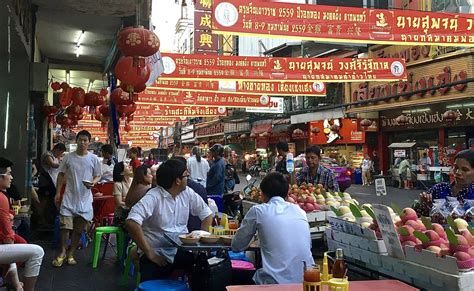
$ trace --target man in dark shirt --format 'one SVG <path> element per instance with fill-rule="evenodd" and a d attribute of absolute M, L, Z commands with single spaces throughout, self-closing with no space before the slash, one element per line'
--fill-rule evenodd
<path fill-rule="evenodd" d="M 207 175 L 206 188 L 208 195 L 212 195 L 218 207 L 219 211 L 223 211 L 222 198 L 224 193 L 225 171 L 225 163 L 223 157 L 224 151 L 224 147 L 220 144 L 214 144 L 209 150 L 213 160 L 213 162 Z"/>
<path fill-rule="evenodd" d="M 275 171 L 280 173 L 284 175 L 288 175 L 290 173 L 287 171 L 286 162 L 286 158 L 287 154 L 289 151 L 288 143 L 286 142 L 278 142 L 276 146 L 277 151 L 279 156 L 278 159 L 279 159 L 276 165 Z"/>

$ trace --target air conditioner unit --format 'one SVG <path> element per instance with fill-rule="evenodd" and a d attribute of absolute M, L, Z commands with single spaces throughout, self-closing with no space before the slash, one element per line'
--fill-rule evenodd
<path fill-rule="evenodd" d="M 48 64 L 44 63 L 34 62 L 35 63 L 30 63 L 30 78 L 29 87 L 30 91 L 45 92 L 49 91 L 48 90 Z"/>

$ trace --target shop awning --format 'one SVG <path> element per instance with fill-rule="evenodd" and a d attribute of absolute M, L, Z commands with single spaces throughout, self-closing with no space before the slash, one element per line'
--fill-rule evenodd
<path fill-rule="evenodd" d="M 320 111 L 302 114 L 291 116 L 291 124 L 305 123 L 313 121 L 317 121 L 321 120 L 330 119 L 344 118 L 344 112 L 342 108 L 339 108 L 335 109 Z"/>
<path fill-rule="evenodd" d="M 388 146 L 388 148 L 411 148 L 417 144 L 414 142 L 408 142 L 406 143 L 393 143 Z"/>
<path fill-rule="evenodd" d="M 273 134 L 284 133 L 288 132 L 290 125 L 288 124 L 278 124 L 273 126 L 272 131 Z"/>
<path fill-rule="evenodd" d="M 272 131 L 272 120 L 260 120 L 262 121 L 257 121 L 252 124 L 252 126 L 251 133 L 258 134 L 260 134 L 266 132 L 271 133 Z"/>

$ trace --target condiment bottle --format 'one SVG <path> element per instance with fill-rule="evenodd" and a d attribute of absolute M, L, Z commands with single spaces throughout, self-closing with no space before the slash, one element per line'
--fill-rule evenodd
<path fill-rule="evenodd" d="M 332 270 L 332 274 L 333 278 L 344 278 L 346 274 L 346 266 L 343 255 L 343 250 L 339 248 L 337 249 L 336 250 L 336 257 Z"/>

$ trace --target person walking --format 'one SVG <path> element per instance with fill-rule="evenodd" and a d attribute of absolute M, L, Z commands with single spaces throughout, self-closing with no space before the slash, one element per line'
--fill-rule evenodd
<path fill-rule="evenodd" d="M 370 185 L 372 182 L 371 175 L 372 177 L 371 173 L 373 169 L 373 164 L 368 154 L 365 154 L 365 156 L 361 164 L 362 173 L 363 185 L 363 186 Z"/>
<path fill-rule="evenodd" d="M 187 161 L 187 167 L 190 175 L 190 179 L 200 184 L 204 187 L 206 187 L 207 177 L 207 173 L 209 172 L 210 168 L 209 164 L 207 160 L 202 158 L 201 154 L 201 150 L 199 146 L 194 146 L 192 149 L 192 155 Z"/>
<path fill-rule="evenodd" d="M 411 164 L 409 158 L 405 158 L 400 162 L 399 167 L 400 185 L 400 189 L 402 188 L 402 184 L 404 189 L 411 189 L 410 185 L 411 183 L 411 174 L 412 176 L 411 168 Z"/>
<path fill-rule="evenodd" d="M 87 130 L 82 130 L 77 134 L 76 139 L 77 147 L 76 151 L 66 155 L 60 165 L 59 170 L 55 200 L 56 204 L 59 205 L 61 234 L 60 241 L 60 252 L 51 264 L 56 267 L 61 267 L 66 259 L 68 265 L 75 265 L 77 263 L 74 257 L 74 253 L 78 246 L 81 234 L 85 229 L 88 224 L 93 218 L 93 199 L 91 190 L 101 178 L 101 166 L 99 158 L 87 150 L 91 139 L 91 135 Z M 66 185 L 64 195 L 61 200 L 61 189 L 65 182 Z M 67 242 L 71 232 L 71 245 L 67 252 Z"/>

